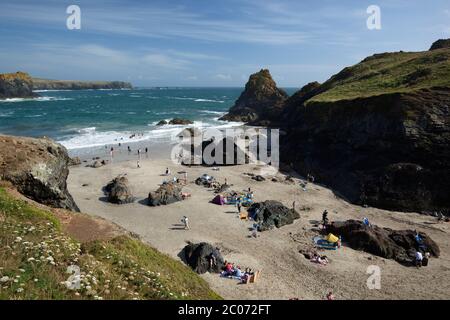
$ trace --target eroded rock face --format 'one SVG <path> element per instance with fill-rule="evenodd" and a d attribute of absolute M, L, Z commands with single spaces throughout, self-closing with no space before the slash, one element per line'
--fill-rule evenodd
<path fill-rule="evenodd" d="M 184 248 L 180 254 L 181 258 L 196 272 L 200 274 L 203 274 L 207 272 L 215 273 L 219 273 L 224 265 L 224 260 L 219 250 L 210 244 L 204 242 L 196 244 L 191 243 L 184 247 Z"/>
<path fill-rule="evenodd" d="M 439 211 L 450 214 L 450 198 L 447 193 L 450 188 L 450 88 L 425 89 L 410 93 L 397 93 L 358 99 L 332 102 L 315 102 L 299 108 L 297 112 L 297 119 L 293 120 L 286 136 L 281 141 L 281 161 L 292 164 L 302 174 L 312 173 L 317 180 L 328 185 L 350 201 L 387 209 L 428 212 Z"/>
<path fill-rule="evenodd" d="M 112 203 L 119 204 L 124 204 L 133 202 L 134 198 L 127 177 L 122 175 L 119 175 L 111 181 L 105 186 L 104 190 L 108 197 L 108 201 Z"/>
<path fill-rule="evenodd" d="M 280 202 L 271 200 L 268 200 L 263 202 L 253 204 L 248 211 L 250 215 L 256 222 L 259 222 L 259 231 L 264 231 L 269 230 L 275 227 L 278 228 L 288 224 L 292 224 L 295 220 L 301 218 L 298 212 L 293 210 L 286 207 Z"/>
<path fill-rule="evenodd" d="M 170 182 L 161 185 L 156 191 L 149 193 L 148 198 L 148 205 L 151 206 L 167 205 L 179 201 L 183 201 L 182 192 L 182 187 L 179 183 Z"/>
<path fill-rule="evenodd" d="M 32 98 L 39 96 L 33 92 L 33 82 L 31 77 L 26 73 L 20 72 L 15 73 L 5 74 L 0 74 L 0 99 L 13 98 Z"/>
<path fill-rule="evenodd" d="M 233 107 L 229 111 L 229 113 L 222 117 L 221 120 L 247 122 L 253 122 L 266 120 L 271 118 L 281 111 L 284 102 L 289 96 L 282 90 L 278 88 L 270 73 L 268 69 L 264 69 L 252 75 L 251 75 L 245 87 L 244 91 L 240 96 Z"/>
<path fill-rule="evenodd" d="M 54 207 L 67 209 L 75 211 L 79 210 L 72 197 L 68 191 L 66 181 L 69 172 L 68 167 L 70 159 L 65 148 L 51 140 L 45 138 L 39 139 L 20 137 L 6 136 L 0 135 L 0 178 L 9 181 L 24 195 L 40 203 Z"/>
<path fill-rule="evenodd" d="M 344 243 L 348 244 L 352 248 L 356 250 L 361 250 L 388 259 L 393 259 L 401 263 L 409 264 L 413 262 L 415 257 L 415 252 L 419 251 L 423 253 L 428 252 L 435 257 L 439 257 L 440 250 L 437 244 L 425 233 L 419 233 L 421 240 L 419 244 L 415 237 L 416 233 L 412 230 L 402 230 L 398 231 L 387 228 L 381 228 L 375 225 L 367 226 L 361 221 L 351 220 L 343 222 L 333 222 L 326 231 L 342 237 Z"/>

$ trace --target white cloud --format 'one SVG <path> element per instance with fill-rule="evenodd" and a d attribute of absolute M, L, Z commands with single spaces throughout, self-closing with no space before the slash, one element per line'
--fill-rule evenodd
<path fill-rule="evenodd" d="M 228 74 L 216 74 L 214 77 L 214 78 L 219 80 L 230 81 L 232 80 L 232 76 Z"/>

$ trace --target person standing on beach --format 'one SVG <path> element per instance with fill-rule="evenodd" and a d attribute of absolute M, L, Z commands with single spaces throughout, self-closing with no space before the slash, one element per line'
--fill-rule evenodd
<path fill-rule="evenodd" d="M 146 147 L 145 150 L 146 157 L 148 158 L 148 147 Z"/>
<path fill-rule="evenodd" d="M 140 168 L 140 161 L 138 158 L 137 163 L 137 168 Z"/>
<path fill-rule="evenodd" d="M 187 216 L 183 216 L 182 221 L 183 225 L 184 223 L 184 228 L 185 230 L 189 230 L 190 229 L 189 224 L 189 220 Z"/>
<path fill-rule="evenodd" d="M 114 149 L 115 148 L 111 147 L 110 151 L 111 161 L 113 159 L 114 155 Z"/>
<path fill-rule="evenodd" d="M 237 204 L 238 213 L 241 213 L 241 201 L 239 200 L 238 199 Z"/>
<path fill-rule="evenodd" d="M 184 178 L 186 186 L 188 182 L 187 183 L 188 177 L 188 175 L 186 171 L 184 173 Z"/>
<path fill-rule="evenodd" d="M 129 145 L 127 148 L 128 150 L 129 155 L 131 153 L 131 149 Z"/>

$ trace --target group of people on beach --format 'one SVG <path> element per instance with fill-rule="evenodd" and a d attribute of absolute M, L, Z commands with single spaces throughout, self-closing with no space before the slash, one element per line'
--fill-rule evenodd
<path fill-rule="evenodd" d="M 138 168 L 142 167 L 140 165 L 141 155 L 142 155 L 144 151 L 146 156 L 148 159 L 149 154 L 149 150 L 148 147 L 144 147 L 146 148 L 143 150 L 140 148 L 137 149 L 137 158 L 138 156 L 137 163 L 137 168 Z M 111 162 L 112 162 L 114 158 L 115 152 L 114 146 L 111 146 L 110 149 L 109 153 L 110 153 Z M 132 151 L 131 147 L 128 145 L 127 147 L 128 155 L 131 155 Z M 120 144 L 119 142 L 118 147 L 121 148 L 122 146 L 121 142 Z M 108 145 L 105 145 L 105 149 L 108 149 Z"/>
<path fill-rule="evenodd" d="M 230 262 L 225 261 L 223 269 L 221 276 L 224 277 L 233 278 L 239 280 L 243 283 L 248 283 L 249 280 L 252 276 L 254 280 L 258 275 L 259 273 L 258 271 L 254 271 L 250 268 L 245 268 L 244 270 L 239 266 L 235 266 L 235 264 Z"/>

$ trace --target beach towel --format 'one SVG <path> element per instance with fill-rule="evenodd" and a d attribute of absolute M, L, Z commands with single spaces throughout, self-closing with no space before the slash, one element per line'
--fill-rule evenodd
<path fill-rule="evenodd" d="M 313 238 L 313 240 L 314 244 L 319 248 L 330 250 L 337 250 L 337 246 L 333 243 L 328 242 L 325 238 L 324 240 L 321 236 L 317 236 Z"/>

